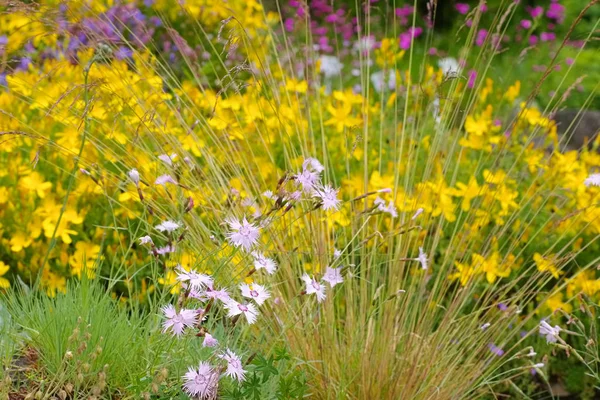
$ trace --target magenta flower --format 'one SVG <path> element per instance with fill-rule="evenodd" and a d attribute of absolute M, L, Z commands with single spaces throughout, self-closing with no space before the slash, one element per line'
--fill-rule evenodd
<path fill-rule="evenodd" d="M 236 247 L 241 247 L 248 252 L 257 242 L 260 235 L 259 228 L 256 226 L 248 222 L 245 216 L 241 222 L 240 222 L 231 217 L 225 221 L 229 226 L 232 231 L 226 234 L 228 241 Z"/>
<path fill-rule="evenodd" d="M 525 29 L 530 29 L 532 26 L 532 21 L 527 19 L 524 19 L 520 21 L 520 26 Z"/>
<path fill-rule="evenodd" d="M 540 40 L 543 42 L 554 41 L 556 38 L 556 34 L 552 32 L 544 32 L 540 33 Z"/>
<path fill-rule="evenodd" d="M 455 8 L 459 13 L 464 15 L 468 13 L 470 8 L 470 7 L 468 4 L 464 3 L 456 3 L 455 6 Z"/>
<path fill-rule="evenodd" d="M 470 70 L 468 74 L 468 81 L 467 85 L 469 89 L 473 89 L 475 85 L 477 75 L 477 71 L 475 70 Z"/>
<path fill-rule="evenodd" d="M 527 9 L 532 18 L 534 18 L 534 19 L 542 15 L 544 11 L 543 7 L 539 6 L 535 6 L 537 7 L 528 7 Z"/>
<path fill-rule="evenodd" d="M 554 19 L 557 23 L 562 23 L 565 17 L 565 6 L 559 4 L 557 0 L 553 0 L 548 9 L 546 13 L 546 16 L 551 19 Z"/>
<path fill-rule="evenodd" d="M 484 29 L 480 29 L 477 34 L 476 39 L 476 45 L 480 47 L 484 44 L 488 34 L 488 31 Z"/>
<path fill-rule="evenodd" d="M 208 363 L 200 362 L 199 366 L 197 369 L 189 367 L 187 372 L 183 377 L 184 382 L 183 387 L 186 392 L 191 396 L 201 399 L 216 399 L 219 376 L 218 372 L 213 369 Z"/>
<path fill-rule="evenodd" d="M 170 329 L 175 336 L 180 336 L 186 327 L 192 327 L 196 324 L 198 315 L 197 310 L 187 309 L 183 309 L 178 313 L 173 305 L 170 304 L 162 308 L 163 313 L 167 319 L 163 323 L 163 333 Z"/>
<path fill-rule="evenodd" d="M 227 363 L 227 368 L 225 372 L 225 375 L 233 378 L 240 382 L 244 381 L 246 372 L 243 368 L 241 363 L 241 359 L 234 353 L 230 350 L 228 348 L 225 354 L 219 355 L 219 358 L 224 359 Z"/>
<path fill-rule="evenodd" d="M 258 306 L 262 305 L 271 295 L 262 285 L 256 284 L 254 283 L 250 285 L 243 283 L 240 286 L 242 296 L 248 298 L 252 299 L 256 302 Z"/>

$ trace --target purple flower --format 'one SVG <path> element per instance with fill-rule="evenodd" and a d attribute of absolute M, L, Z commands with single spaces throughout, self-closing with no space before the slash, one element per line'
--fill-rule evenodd
<path fill-rule="evenodd" d="M 543 7 L 539 6 L 535 6 L 537 7 L 528 7 L 527 10 L 531 16 L 534 19 L 542 15 L 544 11 Z"/>
<path fill-rule="evenodd" d="M 497 306 L 499 310 L 503 311 L 507 311 L 508 307 L 507 305 L 503 303 L 499 303 Z"/>
<path fill-rule="evenodd" d="M 190 396 L 197 397 L 201 399 L 211 399 L 216 398 L 219 376 L 218 372 L 213 369 L 208 363 L 200 362 L 198 369 L 189 367 L 188 371 L 183 378 L 184 381 L 183 388 Z"/>
<path fill-rule="evenodd" d="M 207 333 L 206 332 L 203 342 L 203 347 L 216 347 L 218 344 L 219 343 L 217 339 L 214 338 L 211 334 Z"/>
<path fill-rule="evenodd" d="M 325 273 L 323 277 L 323 281 L 328 282 L 331 288 L 335 287 L 334 286 L 343 282 L 343 278 L 341 274 L 341 267 L 339 268 L 335 268 L 327 267 Z"/>
<path fill-rule="evenodd" d="M 468 4 L 464 3 L 456 3 L 455 6 L 456 10 L 461 14 L 467 14 L 470 8 L 470 7 Z"/>
<path fill-rule="evenodd" d="M 118 60 L 123 60 L 132 57 L 133 53 L 132 49 L 128 47 L 124 46 L 120 46 L 114 54 L 115 58 Z"/>
<path fill-rule="evenodd" d="M 235 354 L 231 350 L 227 349 L 226 353 L 219 355 L 219 358 L 224 359 L 227 363 L 227 368 L 225 372 L 225 375 L 233 378 L 240 382 L 244 381 L 246 372 L 243 368 L 240 357 Z"/>
<path fill-rule="evenodd" d="M 530 29 L 532 26 L 532 21 L 527 19 L 524 19 L 520 21 L 520 26 L 525 29 Z"/>
<path fill-rule="evenodd" d="M 529 45 L 532 46 L 536 45 L 538 42 L 538 37 L 535 35 L 531 35 L 529 38 Z"/>
<path fill-rule="evenodd" d="M 491 352 L 500 357 L 504 355 L 504 351 L 500 348 L 495 345 L 494 343 L 490 343 L 489 345 L 488 343 L 488 347 Z"/>
<path fill-rule="evenodd" d="M 556 38 L 556 34 L 552 32 L 542 32 L 540 35 L 540 40 L 543 42 L 554 41 Z"/>
<path fill-rule="evenodd" d="M 240 222 L 231 217 L 225 221 L 230 227 L 231 231 L 226 234 L 228 241 L 236 247 L 241 247 L 248 252 L 257 242 L 260 235 L 259 228 L 253 224 L 249 223 L 245 217 Z"/>
<path fill-rule="evenodd" d="M 565 15 L 565 7 L 557 2 L 557 0 L 553 0 L 553 1 L 550 5 L 546 13 L 546 16 L 551 19 L 554 19 L 556 22 L 561 23 L 563 22 Z"/>
<path fill-rule="evenodd" d="M 477 71 L 475 70 L 470 70 L 468 74 L 468 81 L 467 85 L 469 89 L 473 89 L 474 88 L 477 76 Z"/>
<path fill-rule="evenodd" d="M 170 329 L 175 336 L 180 336 L 183 332 L 186 327 L 193 327 L 197 320 L 197 311 L 190 309 L 183 309 L 178 313 L 175 308 L 172 304 L 170 304 L 162 308 L 163 313 L 167 319 L 163 323 L 163 333 Z"/>
<path fill-rule="evenodd" d="M 488 34 L 488 31 L 484 29 L 480 29 L 477 34 L 476 41 L 476 45 L 480 47 L 484 44 Z"/>

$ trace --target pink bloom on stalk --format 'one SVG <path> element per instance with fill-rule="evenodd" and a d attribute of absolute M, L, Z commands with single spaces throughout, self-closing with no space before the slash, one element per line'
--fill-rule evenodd
<path fill-rule="evenodd" d="M 411 220 L 414 220 L 424 212 L 424 209 L 422 208 L 418 208 L 415 212 L 411 218 Z"/>
<path fill-rule="evenodd" d="M 327 211 L 331 209 L 338 210 L 340 206 L 341 202 L 337 197 L 339 189 L 335 189 L 328 185 L 319 188 L 315 190 L 313 197 L 317 198 L 321 201 L 323 210 Z"/>
<path fill-rule="evenodd" d="M 134 168 L 128 172 L 128 176 L 136 186 L 139 186 L 140 179 L 140 175 L 137 169 Z"/>
<path fill-rule="evenodd" d="M 467 14 L 470 8 L 471 7 L 467 4 L 465 3 L 456 3 L 455 6 L 456 9 L 459 13 L 464 15 Z"/>
<path fill-rule="evenodd" d="M 424 252 L 422 247 L 419 247 L 419 254 L 417 258 L 415 260 L 420 262 L 422 269 L 425 270 L 428 268 L 428 263 L 427 254 Z"/>
<path fill-rule="evenodd" d="M 175 252 L 176 249 L 174 245 L 171 244 L 171 245 L 168 244 L 163 247 L 158 248 L 156 249 L 156 253 L 160 255 L 163 255 Z"/>
<path fill-rule="evenodd" d="M 284 26 L 287 32 L 292 32 L 294 29 L 295 22 L 293 18 L 286 18 L 284 21 Z"/>
<path fill-rule="evenodd" d="M 203 342 L 203 347 L 216 347 L 218 344 L 219 343 L 217 339 L 214 338 L 211 334 L 207 333 L 206 332 Z"/>
<path fill-rule="evenodd" d="M 166 174 L 158 177 L 155 182 L 156 185 L 165 185 L 165 187 L 167 183 L 171 183 L 172 184 L 177 185 L 177 181 L 174 178 L 167 174 Z"/>
<path fill-rule="evenodd" d="M 241 247 L 248 252 L 257 242 L 260 235 L 259 228 L 256 226 L 248 222 L 245 216 L 241 222 L 240 222 L 231 217 L 225 221 L 229 226 L 232 231 L 227 233 L 226 236 L 230 243 L 237 247 Z"/>
<path fill-rule="evenodd" d="M 199 290 L 206 287 L 212 287 L 213 282 L 213 278 L 208 275 L 200 273 L 194 270 L 186 271 L 182 266 L 178 264 L 176 268 L 177 276 L 177 280 L 181 282 L 188 282 L 191 289 L 195 290 Z"/>
<path fill-rule="evenodd" d="M 173 167 L 173 160 L 175 159 L 176 155 L 177 154 L 171 154 L 170 156 L 166 154 L 161 154 L 163 155 L 159 155 L 158 158 L 167 165 L 171 167 Z"/>
<path fill-rule="evenodd" d="M 214 288 L 212 281 L 211 283 L 207 285 L 203 290 L 196 290 L 192 289 L 190 292 L 190 296 L 199 300 L 204 301 L 214 299 L 222 301 L 223 303 L 227 303 L 232 300 L 229 295 L 225 289 L 218 289 Z"/>
<path fill-rule="evenodd" d="M 170 304 L 162 308 L 162 310 L 167 319 L 163 323 L 163 333 L 170 329 L 175 336 L 180 336 L 183 332 L 186 327 L 192 327 L 196 324 L 198 315 L 197 310 L 187 309 L 183 309 L 178 313 L 173 305 Z"/>
<path fill-rule="evenodd" d="M 219 376 L 218 372 L 213 369 L 208 363 L 200 362 L 199 367 L 196 369 L 190 366 L 187 373 L 183 377 L 184 382 L 183 387 L 187 394 L 193 397 L 197 397 L 201 399 L 211 399 L 216 398 Z"/>
<path fill-rule="evenodd" d="M 302 165 L 303 170 L 311 170 L 315 172 L 320 173 L 324 170 L 324 166 L 315 158 L 310 157 L 305 159 Z"/>
<path fill-rule="evenodd" d="M 534 18 L 534 19 L 542 15 L 544 11 L 543 7 L 539 6 L 535 6 L 537 7 L 528 7 L 528 11 L 532 18 Z"/>
<path fill-rule="evenodd" d="M 585 186 L 589 187 L 590 186 L 600 186 L 600 173 L 595 173 L 590 175 L 586 178 L 584 182 Z"/>
<path fill-rule="evenodd" d="M 228 311 L 228 316 L 233 317 L 242 314 L 246 317 L 248 323 L 253 324 L 256 320 L 258 313 L 256 306 L 250 303 L 245 304 L 239 303 L 235 300 L 231 300 L 225 304 L 225 307 Z"/>
<path fill-rule="evenodd" d="M 488 34 L 488 31 L 484 29 L 480 29 L 477 34 L 476 41 L 475 41 L 477 46 L 481 47 L 484 44 Z"/>
<path fill-rule="evenodd" d="M 262 253 L 254 251 L 252 255 L 254 258 L 254 268 L 257 270 L 261 269 L 265 269 L 268 274 L 272 275 L 275 271 L 277 267 L 276 263 L 273 259 L 265 257 Z"/>
<path fill-rule="evenodd" d="M 550 41 L 554 41 L 556 38 L 556 34 L 552 32 L 543 32 L 541 33 L 540 34 L 540 40 L 544 42 Z"/>
<path fill-rule="evenodd" d="M 152 238 L 149 236 L 147 235 L 139 238 L 140 242 L 140 245 L 150 244 L 152 245 L 154 244 Z"/>
<path fill-rule="evenodd" d="M 553 19 L 559 23 L 562 23 L 564 19 L 565 15 L 565 6 L 564 6 L 560 4 L 555 0 L 553 0 L 548 9 L 546 13 L 546 16 L 551 19 Z"/>
<path fill-rule="evenodd" d="M 390 214 L 392 218 L 396 218 L 398 215 L 396 208 L 392 200 L 389 201 L 388 206 L 385 205 L 385 200 L 379 197 L 377 197 L 374 202 L 374 205 L 378 207 L 376 208 L 380 211 L 384 213 L 388 213 Z"/>
<path fill-rule="evenodd" d="M 477 75 L 477 71 L 475 70 L 470 70 L 468 74 L 468 81 L 467 85 L 469 89 L 473 89 L 475 85 Z"/>
<path fill-rule="evenodd" d="M 524 19 L 520 21 L 520 26 L 525 29 L 530 29 L 532 26 L 532 21 L 527 19 Z"/>
<path fill-rule="evenodd" d="M 329 284 L 332 289 L 334 286 L 343 282 L 343 278 L 341 274 L 341 267 L 337 268 L 335 268 L 327 267 L 324 275 L 322 279 Z"/>
<path fill-rule="evenodd" d="M 218 356 L 219 358 L 224 359 L 227 363 L 227 368 L 225 372 L 225 375 L 233 378 L 240 382 L 244 381 L 246 372 L 243 368 L 240 357 L 238 356 L 229 349 L 228 348 L 226 352 Z"/>
<path fill-rule="evenodd" d="M 306 286 L 306 294 L 316 294 L 317 300 L 318 302 L 322 302 L 326 297 L 325 292 L 325 286 L 316 281 L 315 279 L 310 277 L 306 272 L 301 279 L 305 282 Z"/>
<path fill-rule="evenodd" d="M 531 35 L 529 38 L 529 42 L 530 46 L 533 46 L 537 44 L 538 42 L 538 37 L 535 35 Z"/>
<path fill-rule="evenodd" d="M 575 60 L 574 59 L 569 57 L 570 58 L 566 58 L 565 63 L 570 66 L 571 65 L 573 64 Z"/>
<path fill-rule="evenodd" d="M 320 179 L 320 175 L 318 172 L 307 170 L 309 169 L 304 169 L 303 171 L 295 176 L 296 181 L 301 185 L 304 192 L 309 192 L 313 190 L 318 183 Z"/>
<path fill-rule="evenodd" d="M 243 297 L 252 299 L 256 302 L 258 306 L 262 305 L 271 295 L 265 288 L 264 286 L 257 284 L 253 283 L 252 285 L 244 284 L 244 283 L 239 286 Z"/>
<path fill-rule="evenodd" d="M 559 334 L 562 329 L 558 326 L 556 325 L 553 327 L 549 324 L 546 321 L 542 320 L 539 326 L 539 330 L 540 334 L 546 337 L 547 343 L 556 343 L 559 338 Z"/>

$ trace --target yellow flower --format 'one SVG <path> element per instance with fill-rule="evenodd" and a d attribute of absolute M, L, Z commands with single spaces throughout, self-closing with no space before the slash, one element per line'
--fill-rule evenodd
<path fill-rule="evenodd" d="M 454 196 L 461 197 L 463 198 L 461 205 L 462 211 L 469 211 L 471 203 L 471 200 L 483 194 L 483 188 L 479 186 L 475 177 L 471 176 L 467 185 L 463 183 L 457 183 L 457 189 L 450 189 L 450 193 Z"/>
<path fill-rule="evenodd" d="M 553 261 L 547 258 L 544 258 L 540 253 L 535 253 L 533 258 L 536 265 L 538 271 L 543 272 L 547 271 L 551 273 L 554 278 L 558 278 L 563 272 L 558 270 Z"/>
<path fill-rule="evenodd" d="M 468 282 L 475 274 L 477 270 L 473 266 L 457 262 L 454 263 L 458 272 L 450 275 L 448 278 L 452 280 L 459 279 L 462 286 L 465 286 Z"/>
<path fill-rule="evenodd" d="M 338 133 L 342 133 L 345 127 L 352 127 L 358 125 L 362 123 L 362 119 L 351 115 L 352 111 L 352 107 L 350 103 L 343 103 L 340 107 L 336 108 L 331 105 L 328 106 L 327 109 L 332 116 L 329 120 L 325 121 L 326 126 L 334 125 Z"/>
<path fill-rule="evenodd" d="M 57 291 L 64 293 L 66 293 L 66 279 L 59 275 L 54 273 L 47 267 L 43 269 L 42 278 L 42 285 L 46 290 L 47 294 L 52 297 L 56 296 Z"/>
<path fill-rule="evenodd" d="M 552 311 L 553 312 L 559 309 L 561 309 L 568 313 L 572 312 L 572 305 L 568 303 L 563 302 L 563 294 L 559 292 L 559 293 L 556 294 L 550 297 L 546 302 L 546 304 Z"/>
<path fill-rule="evenodd" d="M 158 282 L 163 285 L 171 287 L 170 292 L 172 294 L 178 294 L 180 291 L 180 286 L 176 278 L 177 278 L 177 274 L 172 270 L 167 270 L 165 276 L 158 279 Z"/>
<path fill-rule="evenodd" d="M 9 242 L 9 243 L 11 247 L 11 251 L 16 252 L 18 252 L 30 246 L 32 242 L 32 239 L 21 232 L 18 232 L 13 235 L 12 236 Z"/>
<path fill-rule="evenodd" d="M 96 267 L 96 263 L 100 249 L 100 246 L 95 244 L 80 241 L 75 244 L 76 250 L 74 254 L 69 257 L 69 264 L 71 267 L 71 271 L 72 275 L 75 275 L 80 278 L 83 271 L 85 270 L 88 277 L 94 277 Z"/>
<path fill-rule="evenodd" d="M 0 261 L 0 288 L 6 289 L 10 287 L 10 283 L 6 278 L 2 277 L 9 271 L 10 267 L 4 263 L 5 262 Z"/>
<path fill-rule="evenodd" d="M 521 82 L 520 81 L 516 81 L 513 85 L 508 88 L 504 95 L 504 98 L 508 100 L 508 102 L 512 104 L 519 95 L 520 93 L 521 86 Z"/>
<path fill-rule="evenodd" d="M 40 174 L 36 172 L 33 172 L 28 175 L 20 179 L 20 187 L 26 190 L 30 191 L 34 191 L 40 198 L 44 198 L 46 194 L 46 191 L 52 187 L 52 183 L 49 182 L 45 182 Z"/>

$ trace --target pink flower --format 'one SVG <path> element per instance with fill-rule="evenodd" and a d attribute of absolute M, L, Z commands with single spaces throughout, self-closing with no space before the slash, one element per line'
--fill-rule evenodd
<path fill-rule="evenodd" d="M 177 280 L 181 282 L 189 282 L 190 288 L 194 290 L 199 290 L 206 287 L 212 287 L 213 281 L 212 277 L 208 275 L 200 273 L 194 270 L 186 271 L 182 266 L 178 264 L 176 268 L 177 276 Z"/>
<path fill-rule="evenodd" d="M 158 158 L 166 164 L 171 167 L 173 166 L 173 161 L 176 156 L 176 154 L 171 154 L 170 156 L 166 154 L 163 154 L 158 156 Z"/>
<path fill-rule="evenodd" d="M 415 260 L 420 262 L 423 270 L 426 270 L 428 267 L 428 263 L 427 254 L 424 252 L 422 247 L 419 247 L 419 254 L 417 258 Z"/>
<path fill-rule="evenodd" d="M 177 185 L 177 181 L 174 178 L 167 174 L 166 174 L 158 177 L 155 182 L 156 185 L 165 185 L 165 187 L 167 183 L 171 183 L 172 184 Z"/>
<path fill-rule="evenodd" d="M 206 332 L 203 342 L 203 347 L 216 347 L 218 344 L 219 343 L 217 339 L 214 338 L 211 334 L 207 333 Z"/>
<path fill-rule="evenodd" d="M 306 286 L 306 294 L 316 294 L 317 300 L 318 302 L 322 302 L 326 297 L 325 292 L 325 287 L 307 274 L 305 273 L 301 279 L 305 282 Z"/>
<path fill-rule="evenodd" d="M 134 168 L 128 172 L 128 175 L 132 182 L 137 186 L 139 186 L 140 178 L 140 176 L 138 170 Z"/>
<path fill-rule="evenodd" d="M 343 282 L 343 278 L 341 274 L 341 267 L 337 268 L 335 268 L 327 267 L 324 275 L 322 279 L 329 284 L 332 289 L 334 286 Z"/>
<path fill-rule="evenodd" d="M 173 305 L 170 304 L 162 308 L 163 313 L 167 319 L 163 323 L 163 333 L 170 329 L 174 335 L 179 336 L 183 333 L 185 327 L 192 327 L 196 324 L 198 315 L 197 310 L 187 309 L 183 309 L 178 313 Z"/>
<path fill-rule="evenodd" d="M 456 10 L 461 14 L 467 14 L 470 8 L 470 7 L 468 4 L 464 3 L 456 3 L 455 6 Z"/>
<path fill-rule="evenodd" d="M 385 205 L 385 200 L 379 197 L 377 197 L 374 201 L 374 205 L 377 206 L 378 210 L 384 213 L 388 213 L 394 218 L 398 216 L 398 214 L 395 206 L 392 200 L 390 200 L 388 206 Z"/>
<path fill-rule="evenodd" d="M 256 320 L 258 313 L 257 309 L 252 303 L 244 304 L 239 303 L 234 300 L 231 300 L 225 304 L 225 307 L 228 311 L 228 316 L 233 317 L 242 314 L 246 317 L 248 323 L 253 324 Z"/>
<path fill-rule="evenodd" d="M 175 252 L 176 249 L 174 245 L 172 244 L 168 244 L 163 247 L 158 248 L 155 250 L 157 254 L 163 255 Z"/>
<path fill-rule="evenodd" d="M 528 7 L 528 11 L 532 18 L 534 18 L 534 19 L 542 15 L 544 11 L 543 7 L 539 6 L 535 6 L 537 7 Z"/>
<path fill-rule="evenodd" d="M 573 64 L 575 60 L 572 58 L 568 57 L 567 59 L 566 57 L 565 63 L 570 66 L 571 65 Z"/>
<path fill-rule="evenodd" d="M 244 284 L 244 283 L 239 286 L 243 297 L 252 299 L 256 302 L 258 306 L 262 305 L 270 296 L 270 293 L 261 285 L 253 283 L 252 285 Z"/>
<path fill-rule="evenodd" d="M 149 236 L 147 235 L 139 238 L 140 242 L 140 245 L 150 244 L 152 245 L 154 244 L 152 238 Z"/>
<path fill-rule="evenodd" d="M 262 253 L 254 251 L 252 255 L 254 258 L 254 267 L 256 270 L 265 269 L 267 273 L 271 275 L 276 271 L 277 265 L 273 259 L 265 257 Z"/>
<path fill-rule="evenodd" d="M 487 30 L 483 29 L 480 29 L 477 34 L 476 41 L 475 41 L 477 46 L 481 47 L 484 44 L 488 34 Z"/>
<path fill-rule="evenodd" d="M 544 42 L 550 41 L 554 41 L 556 38 L 556 34 L 552 32 L 543 32 L 541 33 L 540 34 L 540 40 Z"/>
<path fill-rule="evenodd" d="M 468 74 L 468 83 L 467 85 L 469 89 L 473 89 L 475 85 L 477 75 L 477 71 L 475 70 L 470 70 Z"/>
<path fill-rule="evenodd" d="M 295 180 L 301 185 L 303 192 L 309 192 L 313 190 L 320 180 L 320 176 L 318 172 L 307 170 L 309 169 L 305 169 L 299 174 L 295 175 Z"/>
<path fill-rule="evenodd" d="M 199 366 L 197 369 L 189 367 L 187 372 L 183 377 L 184 382 L 183 387 L 188 394 L 193 397 L 197 397 L 201 399 L 216 399 L 219 376 L 218 372 L 213 369 L 208 363 L 200 362 Z"/>
<path fill-rule="evenodd" d="M 226 235 L 230 243 L 237 247 L 241 247 L 248 252 L 257 242 L 260 235 L 259 228 L 256 226 L 248 222 L 245 216 L 241 222 L 240 222 L 230 217 L 226 222 L 232 231 Z"/>
<path fill-rule="evenodd" d="M 559 334 L 562 329 L 558 326 L 556 325 L 553 327 L 544 320 L 542 320 L 539 326 L 539 330 L 540 334 L 546 337 L 547 343 L 556 343 L 559 338 Z"/>
<path fill-rule="evenodd" d="M 244 381 L 246 372 L 243 368 L 240 358 L 234 353 L 231 350 L 227 349 L 226 353 L 219 356 L 219 357 L 227 362 L 227 368 L 225 372 L 225 375 L 233 378 L 240 382 Z"/>
<path fill-rule="evenodd" d="M 524 19 L 520 21 L 520 26 L 525 29 L 530 29 L 532 26 L 532 21 L 527 19 Z"/>
<path fill-rule="evenodd" d="M 220 300 L 224 303 L 227 303 L 232 300 L 226 290 L 222 289 L 215 289 L 212 282 L 206 286 L 204 290 L 190 290 L 190 296 L 194 298 L 198 299 L 202 301 L 206 301 L 212 299 Z"/>
<path fill-rule="evenodd" d="M 418 208 L 414 214 L 411 218 L 411 220 L 414 220 L 425 211 L 424 210 L 423 208 Z"/>
<path fill-rule="evenodd" d="M 565 6 L 564 6 L 560 4 L 555 0 L 549 5 L 548 11 L 547 9 L 546 15 L 548 18 L 556 20 L 558 23 L 562 23 L 564 19 L 565 15 Z"/>
<path fill-rule="evenodd" d="M 321 187 L 315 190 L 313 197 L 318 198 L 322 204 L 323 210 L 331 210 L 329 209 L 337 210 L 339 209 L 341 202 L 337 197 L 339 189 L 334 189 L 329 185 Z"/>

